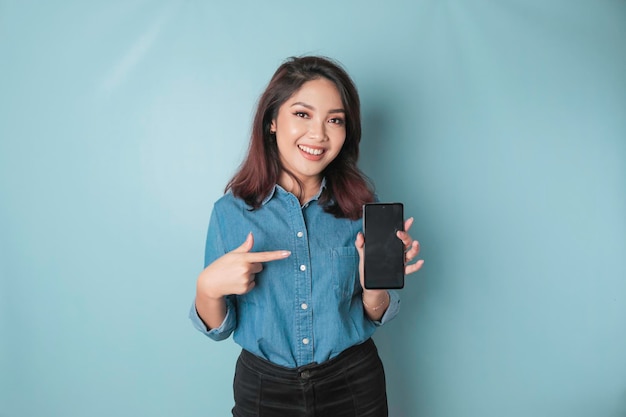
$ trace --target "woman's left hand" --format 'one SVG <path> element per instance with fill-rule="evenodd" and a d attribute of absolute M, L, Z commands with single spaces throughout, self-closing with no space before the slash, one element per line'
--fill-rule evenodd
<path fill-rule="evenodd" d="M 424 260 L 419 260 L 412 264 L 408 264 L 419 254 L 420 248 L 419 242 L 417 240 L 413 240 L 408 232 L 411 227 L 415 218 L 411 217 L 405 221 L 404 227 L 405 231 L 397 231 L 397 237 L 403 242 L 405 249 L 405 275 L 408 275 L 417 271 L 421 268 L 424 263 Z"/>
<path fill-rule="evenodd" d="M 398 231 L 396 235 L 403 242 L 405 250 L 405 275 L 411 274 L 419 270 L 424 263 L 424 260 L 419 260 L 413 264 L 409 263 L 419 254 L 420 248 L 419 242 L 413 239 L 409 233 L 409 231 L 414 221 L 413 216 L 405 221 L 404 227 L 404 231 Z M 355 242 L 355 246 L 359 254 L 359 264 L 360 282 L 365 292 L 364 281 L 364 245 L 365 243 L 363 234 L 359 231 Z"/>

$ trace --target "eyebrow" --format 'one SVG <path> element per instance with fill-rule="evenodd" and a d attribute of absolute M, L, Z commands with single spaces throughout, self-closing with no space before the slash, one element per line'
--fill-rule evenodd
<path fill-rule="evenodd" d="M 295 107 L 293 106 L 299 105 L 311 110 L 315 110 L 316 109 L 312 106 L 306 103 L 302 102 L 295 102 L 289 107 Z M 338 108 L 340 109 L 332 109 L 327 113 L 346 113 L 346 111 L 342 108 Z"/>

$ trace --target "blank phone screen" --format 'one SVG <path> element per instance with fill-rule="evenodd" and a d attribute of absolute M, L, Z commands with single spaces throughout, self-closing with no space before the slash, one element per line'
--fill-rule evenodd
<path fill-rule="evenodd" d="M 365 242 L 364 255 L 364 273 L 365 289 L 383 289 L 402 288 L 404 284 L 404 246 L 401 240 L 396 236 L 396 232 L 403 229 L 403 205 L 399 203 L 373 203 L 364 205 L 363 216 Z"/>

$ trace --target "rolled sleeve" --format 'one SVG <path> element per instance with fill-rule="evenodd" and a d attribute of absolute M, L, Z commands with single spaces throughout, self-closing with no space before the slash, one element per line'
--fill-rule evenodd
<path fill-rule="evenodd" d="M 193 325 L 196 329 L 210 338 L 217 341 L 223 340 L 229 337 L 236 327 L 237 323 L 236 304 L 235 295 L 226 296 L 226 315 L 223 321 L 219 327 L 209 330 L 199 316 L 195 306 L 195 301 L 193 302 L 189 313 L 189 317 Z M 210 219 L 206 240 L 205 253 L 205 259 L 204 263 L 205 267 L 209 265 L 221 256 L 227 253 L 223 243 L 221 231 L 221 224 L 216 207 L 214 206 Z"/>
<path fill-rule="evenodd" d="M 227 310 L 225 318 L 219 327 L 212 329 L 208 329 L 202 320 L 199 316 L 195 306 L 195 302 L 193 302 L 189 313 L 189 317 L 194 327 L 199 331 L 208 337 L 216 341 L 220 341 L 229 337 L 236 327 L 236 311 L 233 300 L 229 297 L 226 297 L 226 304 Z"/>
<path fill-rule="evenodd" d="M 400 310 L 400 297 L 398 292 L 393 290 L 388 291 L 390 299 L 389 304 L 387 309 L 379 321 L 373 321 L 378 327 L 388 322 L 397 316 Z"/>

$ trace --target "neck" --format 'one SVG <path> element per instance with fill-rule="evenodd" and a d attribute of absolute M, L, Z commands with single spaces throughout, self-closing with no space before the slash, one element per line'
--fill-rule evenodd
<path fill-rule="evenodd" d="M 306 203 L 318 193 L 321 185 L 321 176 L 316 177 L 298 178 L 302 184 L 302 190 L 297 181 L 289 175 L 283 172 L 279 180 L 279 185 L 289 192 L 290 192 L 298 197 L 301 204 Z"/>

